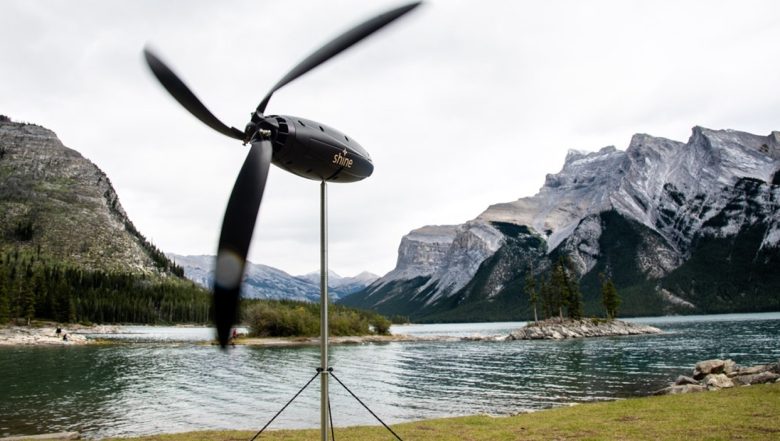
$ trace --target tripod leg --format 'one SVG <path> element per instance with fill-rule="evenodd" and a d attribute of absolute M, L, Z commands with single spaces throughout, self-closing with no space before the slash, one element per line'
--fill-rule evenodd
<path fill-rule="evenodd" d="M 331 376 L 354 398 L 373 416 L 390 432 L 400 441 L 404 441 L 383 421 L 362 401 L 332 372 L 332 367 L 329 370 Z"/>
<path fill-rule="evenodd" d="M 317 373 L 291 398 L 262 428 L 249 440 L 253 441 L 279 416 L 310 384 L 311 384 L 317 376 L 321 375 L 321 370 L 317 368 Z"/>

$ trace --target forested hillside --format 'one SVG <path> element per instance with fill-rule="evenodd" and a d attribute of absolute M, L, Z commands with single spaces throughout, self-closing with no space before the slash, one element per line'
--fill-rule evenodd
<path fill-rule="evenodd" d="M 205 323 L 209 321 L 211 304 L 210 295 L 203 289 L 188 281 L 173 277 L 163 280 L 159 278 L 125 272 L 112 272 L 79 268 L 63 264 L 39 255 L 21 252 L 17 249 L 0 254 L 0 323 L 8 322 L 11 318 L 20 318 L 25 320 L 42 319 L 64 322 L 77 322 L 108 323 L 112 322 L 161 324 L 182 322 L 193 323 Z"/>
<path fill-rule="evenodd" d="M 183 277 L 183 270 L 171 261 L 136 229 L 119 202 L 119 198 L 105 173 L 79 153 L 62 145 L 54 133 L 37 125 L 11 122 L 8 117 L 0 117 L 0 324 L 15 319 L 22 321 L 41 319 L 63 322 L 130 323 L 204 323 L 210 321 L 210 293 Z"/>

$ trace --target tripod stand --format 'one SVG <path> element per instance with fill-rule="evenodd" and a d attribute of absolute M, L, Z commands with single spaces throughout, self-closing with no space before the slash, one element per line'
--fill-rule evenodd
<path fill-rule="evenodd" d="M 320 423 L 321 441 L 328 441 L 328 432 L 330 427 L 331 440 L 335 441 L 335 433 L 333 428 L 328 386 L 329 377 L 332 377 L 373 416 L 400 441 L 404 441 L 345 385 L 333 372 L 333 368 L 328 365 L 328 266 L 327 209 L 327 183 L 323 180 L 321 184 L 320 200 L 321 204 L 320 217 L 320 262 L 321 266 L 320 279 L 320 287 L 321 293 L 320 308 L 321 360 L 315 374 L 269 421 L 250 441 L 254 441 L 315 379 L 319 376 L 321 388 L 320 399 Z"/>

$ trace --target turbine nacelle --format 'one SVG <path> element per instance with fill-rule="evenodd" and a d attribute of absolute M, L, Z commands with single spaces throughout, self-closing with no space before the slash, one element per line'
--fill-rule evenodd
<path fill-rule="evenodd" d="M 369 154 L 358 142 L 339 131 L 323 124 L 305 118 L 283 115 L 266 116 L 260 126 L 268 129 L 258 128 L 256 130 L 270 130 L 273 149 L 272 163 L 282 169 L 294 174 L 311 180 L 333 182 L 355 182 L 370 177 L 374 167 Z M 259 135 L 254 134 L 252 140 Z"/>

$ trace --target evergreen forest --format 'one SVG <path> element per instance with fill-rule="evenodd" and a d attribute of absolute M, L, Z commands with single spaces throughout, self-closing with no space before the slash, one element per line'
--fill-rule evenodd
<path fill-rule="evenodd" d="M 163 274 L 152 274 L 91 270 L 69 265 L 46 257 L 40 253 L 17 248 L 0 251 L 0 323 L 6 323 L 14 319 L 20 319 L 29 323 L 33 319 L 75 323 L 128 323 L 151 324 L 192 323 L 206 324 L 211 318 L 211 296 L 205 289 L 175 275 Z"/>

